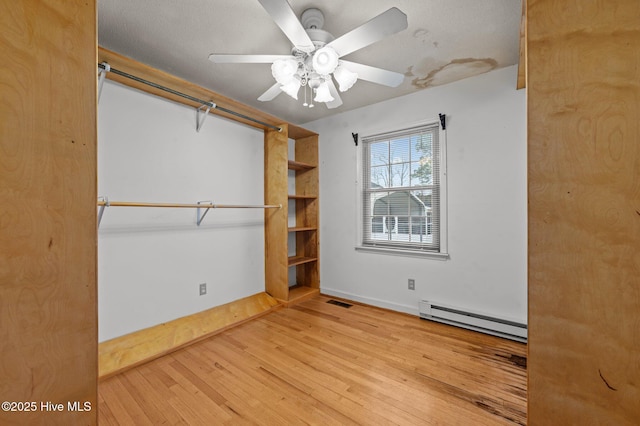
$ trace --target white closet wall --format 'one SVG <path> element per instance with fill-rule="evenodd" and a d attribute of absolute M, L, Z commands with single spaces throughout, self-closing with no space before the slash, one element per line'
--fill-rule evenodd
<path fill-rule="evenodd" d="M 107 207 L 98 232 L 99 341 L 106 340 L 194 313 L 264 291 L 264 211 L 260 209 L 226 209 L 210 210 L 200 227 L 196 226 L 196 209 Z M 263 204 L 263 131 L 210 115 L 198 134 L 195 129 L 196 110 L 106 80 L 98 108 L 98 194 L 115 201 L 190 203 L 206 200 L 221 204 Z M 207 283 L 207 295 L 199 296 L 199 283 Z"/>

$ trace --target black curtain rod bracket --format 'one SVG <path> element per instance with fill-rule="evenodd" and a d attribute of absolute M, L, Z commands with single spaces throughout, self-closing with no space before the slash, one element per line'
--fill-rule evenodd
<path fill-rule="evenodd" d="M 442 130 L 446 130 L 446 116 L 445 114 L 439 113 L 439 117 L 442 129 Z"/>

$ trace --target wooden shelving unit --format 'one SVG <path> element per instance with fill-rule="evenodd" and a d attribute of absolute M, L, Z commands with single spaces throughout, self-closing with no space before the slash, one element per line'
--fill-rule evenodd
<path fill-rule="evenodd" d="M 265 211 L 265 286 L 268 293 L 286 305 L 297 303 L 319 293 L 319 271 L 318 206 L 318 135 L 296 127 L 295 136 L 288 133 L 288 126 L 284 124 L 282 132 L 267 130 L 265 134 L 265 202 L 272 204 L 282 204 L 283 208 L 277 211 Z M 295 255 L 289 256 L 288 237 L 291 232 L 295 234 L 296 249 Z M 289 169 L 295 172 L 295 194 L 288 194 Z M 288 226 L 289 220 L 288 214 L 290 202 L 295 204 L 295 226 Z M 288 145 L 289 137 L 295 141 L 295 160 L 288 159 Z M 296 268 L 296 285 L 289 286 L 289 268 Z"/>

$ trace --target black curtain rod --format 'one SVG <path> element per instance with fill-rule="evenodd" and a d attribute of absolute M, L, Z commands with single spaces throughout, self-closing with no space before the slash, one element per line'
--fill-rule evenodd
<path fill-rule="evenodd" d="M 108 71 L 113 73 L 136 81 L 150 86 L 187 99 L 219 110 L 232 115 L 239 117 L 278 131 L 279 133 L 282 129 L 282 128 L 266 123 L 240 113 L 221 107 L 210 101 L 205 101 L 183 93 L 174 90 L 141 78 L 110 67 Z M 97 66 L 104 70 L 106 69 L 105 65 L 101 63 Z"/>

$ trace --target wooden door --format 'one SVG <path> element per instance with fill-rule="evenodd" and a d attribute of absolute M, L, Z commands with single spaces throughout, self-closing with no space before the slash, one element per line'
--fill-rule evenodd
<path fill-rule="evenodd" d="M 64 0 L 30 1 L 0 0 L 0 7 L 0 215 L 0 401 L 14 402 L 16 412 L 0 410 L 0 424 L 88 425 L 97 423 L 97 341 L 96 268 L 97 241 L 96 222 L 96 90 L 97 64 L 95 0 Z"/>
<path fill-rule="evenodd" d="M 636 0 L 598 1 L 592 0 L 527 0 L 527 39 L 529 242 L 529 372 L 528 406 L 529 425 L 637 425 L 640 419 L 640 2 Z"/>

